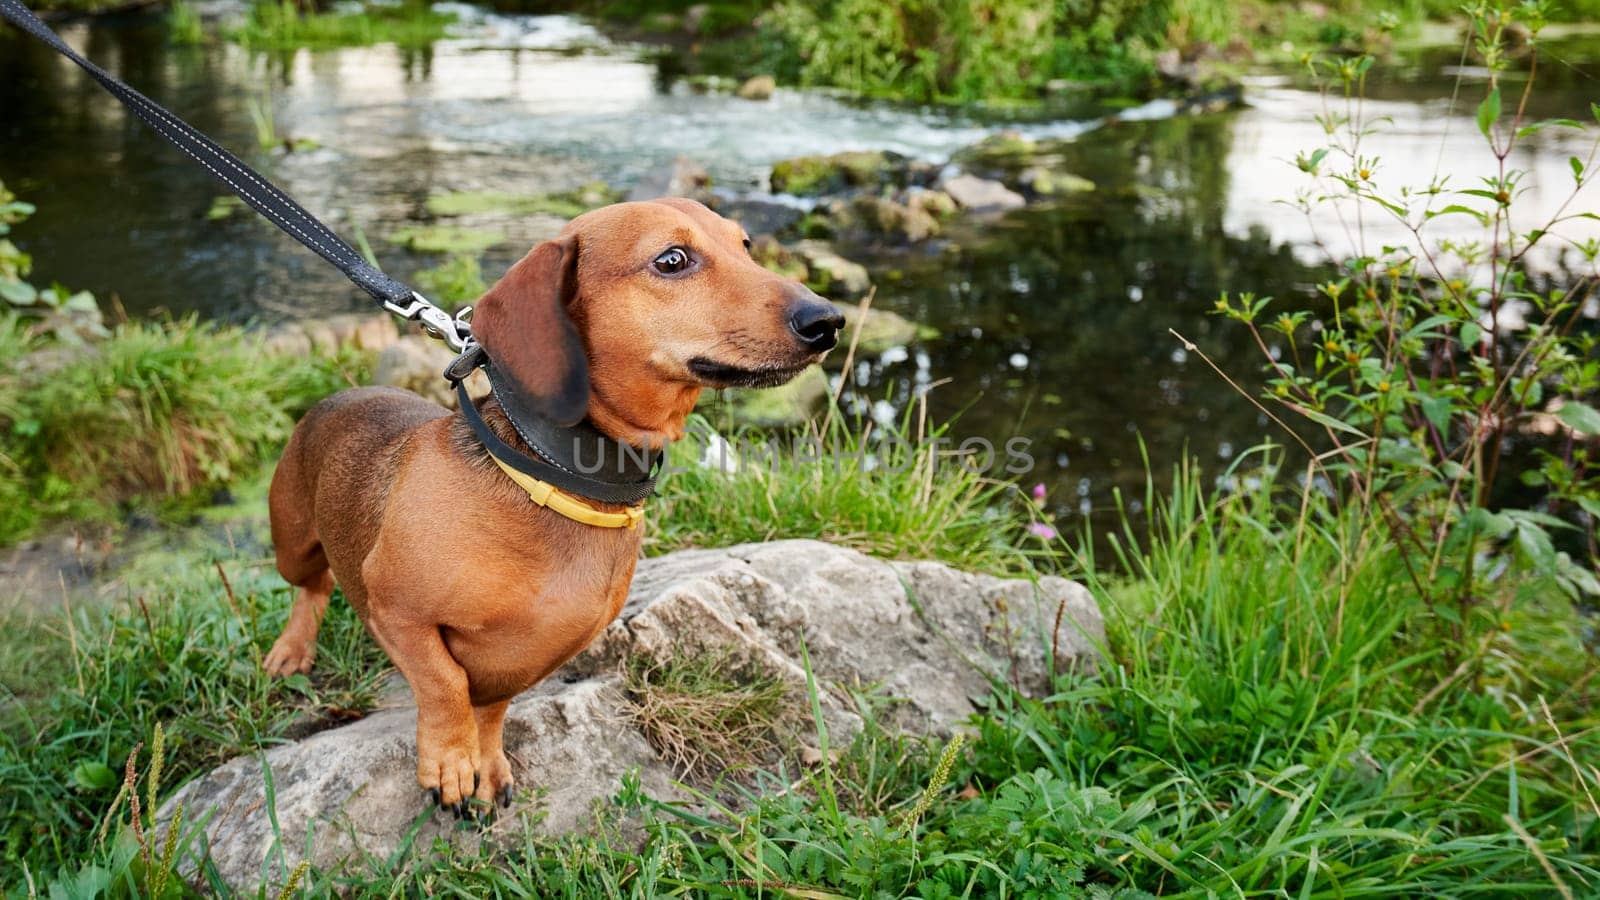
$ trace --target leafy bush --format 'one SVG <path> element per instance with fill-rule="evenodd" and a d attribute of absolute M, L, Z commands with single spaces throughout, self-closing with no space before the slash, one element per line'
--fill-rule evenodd
<path fill-rule="evenodd" d="M 1381 164 L 1362 144 L 1382 124 L 1368 119 L 1361 101 L 1372 57 L 1307 61 L 1335 95 L 1319 117 L 1330 143 L 1301 153 L 1298 163 L 1313 183 L 1295 202 L 1306 211 L 1335 206 L 1347 222 L 1383 218 L 1399 224 L 1407 239 L 1345 260 L 1344 277 L 1320 286 L 1332 308 L 1331 321 L 1293 308 L 1269 316 L 1270 297 L 1224 294 L 1216 309 L 1247 327 L 1267 358 L 1267 401 L 1303 427 L 1292 433 L 1313 460 L 1306 477 L 1322 479 L 1386 531 L 1416 591 L 1429 604 L 1461 677 L 1473 677 L 1488 663 L 1488 645 L 1462 642 L 1482 622 L 1499 622 L 1519 598 L 1500 586 L 1530 573 L 1544 576 L 1574 599 L 1600 595 L 1594 567 L 1599 557 L 1600 479 L 1591 459 L 1600 433 L 1600 334 L 1582 320 L 1596 282 L 1600 240 L 1563 238 L 1564 223 L 1600 217 L 1573 200 L 1596 179 L 1600 133 L 1585 159 L 1571 159 L 1571 197 L 1546 222 L 1513 226 L 1512 213 L 1533 177 L 1511 163 L 1518 142 L 1543 129 L 1585 129 L 1575 120 L 1528 122 L 1522 114 L 1535 81 L 1526 79 L 1518 94 L 1504 97 L 1500 80 L 1514 23 L 1537 37 L 1544 16 L 1540 5 L 1499 6 L 1475 5 L 1475 50 L 1492 76 L 1475 115 L 1486 145 L 1485 175 L 1473 184 L 1384 185 Z M 1566 260 L 1579 266 L 1570 289 L 1532 271 L 1530 254 L 1561 241 L 1569 246 Z M 1427 226 L 1446 217 L 1482 228 L 1479 238 L 1435 237 Z M 1518 497 L 1517 483 L 1537 490 L 1534 503 Z M 1371 247 L 1379 242 L 1356 232 L 1351 246 Z"/>
<path fill-rule="evenodd" d="M 761 19 L 763 30 L 777 38 L 784 53 L 769 65 L 781 72 L 794 68 L 803 83 L 833 85 L 862 93 L 930 100 L 964 101 L 1039 97 L 1057 79 L 1112 82 L 1126 89 L 1144 89 L 1152 76 L 1154 52 L 1170 47 L 1182 50 L 1199 43 L 1224 44 L 1235 38 L 1241 13 L 1231 4 L 1207 0 L 1164 0 L 1154 3 L 1045 2 L 1041 0 L 897 0 L 888 4 L 857 0 L 830 0 L 817 4 L 783 0 Z"/>

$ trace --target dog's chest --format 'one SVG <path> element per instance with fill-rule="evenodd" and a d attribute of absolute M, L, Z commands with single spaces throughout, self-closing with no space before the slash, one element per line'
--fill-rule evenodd
<path fill-rule="evenodd" d="M 474 696 L 515 694 L 544 678 L 594 640 L 616 618 L 626 600 L 638 550 L 613 547 L 570 548 L 571 553 L 550 555 L 548 546 L 532 558 L 511 553 L 492 555 L 479 564 L 479 607 L 458 623 L 448 624 L 450 650 L 467 670 Z"/>

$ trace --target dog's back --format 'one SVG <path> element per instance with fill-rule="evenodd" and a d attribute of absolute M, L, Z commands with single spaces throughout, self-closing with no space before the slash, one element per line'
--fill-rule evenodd
<path fill-rule="evenodd" d="M 360 387 L 343 391 L 318 403 L 298 423 L 273 476 L 270 491 L 271 532 L 280 571 L 291 584 L 304 587 L 323 578 L 330 567 L 348 591 L 358 579 L 361 563 L 375 542 L 388 487 L 407 437 L 423 424 L 450 414 L 447 409 L 407 391 L 384 387 Z"/>

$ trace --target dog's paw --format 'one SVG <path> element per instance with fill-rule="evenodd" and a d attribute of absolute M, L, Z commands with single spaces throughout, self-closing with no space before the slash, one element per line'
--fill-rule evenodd
<path fill-rule="evenodd" d="M 481 803 L 476 804 L 480 810 L 491 811 L 497 806 L 509 808 L 513 793 L 514 779 L 512 775 L 510 763 L 503 752 L 481 753 L 479 763 L 479 785 L 473 796 Z"/>
<path fill-rule="evenodd" d="M 262 667 L 269 675 L 283 677 L 299 673 L 309 673 L 312 669 L 315 652 L 315 643 L 301 640 L 292 640 L 287 634 L 278 638 L 263 660 Z"/>
<path fill-rule="evenodd" d="M 419 747 L 418 781 L 431 801 L 460 818 L 472 812 L 471 801 L 480 787 L 481 780 L 476 768 L 477 753 L 475 749 L 463 746 L 444 746 L 433 752 L 428 752 Z"/>

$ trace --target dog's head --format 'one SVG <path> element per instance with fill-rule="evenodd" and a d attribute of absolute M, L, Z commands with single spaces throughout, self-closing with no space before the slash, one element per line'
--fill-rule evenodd
<path fill-rule="evenodd" d="M 702 387 L 767 387 L 787 382 L 834 346 L 843 321 L 836 308 L 797 282 L 765 270 L 750 257 L 748 237 L 741 227 L 693 200 L 673 199 L 615 204 L 574 218 L 557 238 L 536 246 L 475 304 L 472 331 L 499 369 L 518 382 L 549 418 L 567 425 L 589 416 L 604 432 L 632 442 L 677 439 Z"/>

